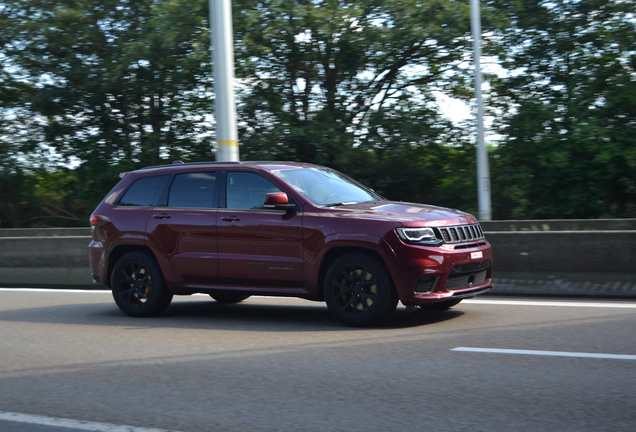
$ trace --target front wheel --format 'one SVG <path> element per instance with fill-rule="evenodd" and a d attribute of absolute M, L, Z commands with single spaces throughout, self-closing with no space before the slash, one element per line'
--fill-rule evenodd
<path fill-rule="evenodd" d="M 160 270 L 154 259 L 145 253 L 137 252 L 130 252 L 125 254 L 116 262 L 111 275 L 111 288 L 114 299 L 119 308 L 125 313 L 131 316 L 140 317 L 154 316 L 164 311 L 170 305 L 173 295 L 169 291 L 166 286 Z"/>
<path fill-rule="evenodd" d="M 330 312 L 338 319 L 346 325 L 357 327 L 375 325 L 380 323 L 391 315 L 396 309 L 398 298 L 389 278 L 388 274 L 381 262 L 367 255 L 356 253 L 342 255 L 330 266 L 326 274 L 324 285 L 324 297 Z"/>

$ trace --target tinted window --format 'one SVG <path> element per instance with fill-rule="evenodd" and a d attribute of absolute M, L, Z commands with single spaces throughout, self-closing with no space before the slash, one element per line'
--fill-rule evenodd
<path fill-rule="evenodd" d="M 199 172 L 195 173 L 177 174 L 170 188 L 168 199 L 168 207 L 174 207 L 201 208 L 211 208 L 213 205 L 213 195 L 216 176 L 216 172 Z"/>
<path fill-rule="evenodd" d="M 229 172 L 227 178 L 227 209 L 242 209 L 263 208 L 264 199 L 266 194 L 272 192 L 280 192 L 279 188 L 265 178 L 257 174 L 244 172 Z"/>
<path fill-rule="evenodd" d="M 159 200 L 164 189 L 169 175 L 162 175 L 160 176 L 146 177 L 136 180 L 126 192 L 119 202 L 119 206 L 145 206 L 152 207 L 157 206 Z"/>

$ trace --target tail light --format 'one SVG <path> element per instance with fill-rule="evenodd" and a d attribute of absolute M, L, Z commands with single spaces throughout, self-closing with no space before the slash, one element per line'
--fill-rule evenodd
<path fill-rule="evenodd" d="M 92 229 L 94 229 L 100 220 L 100 218 L 99 216 L 95 214 L 91 214 L 89 221 Z"/>

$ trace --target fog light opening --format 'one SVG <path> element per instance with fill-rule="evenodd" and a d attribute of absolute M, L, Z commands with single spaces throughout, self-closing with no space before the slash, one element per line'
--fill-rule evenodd
<path fill-rule="evenodd" d="M 415 294 L 430 294 L 435 290 L 439 276 L 433 275 L 425 275 L 419 279 L 415 288 Z"/>

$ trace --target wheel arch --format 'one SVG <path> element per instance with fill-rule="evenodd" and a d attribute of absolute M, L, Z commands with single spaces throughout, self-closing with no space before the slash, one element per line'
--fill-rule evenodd
<path fill-rule="evenodd" d="M 120 244 L 113 249 L 110 253 L 108 261 L 107 282 L 107 286 L 111 288 L 111 282 L 112 272 L 114 267 L 116 263 L 121 257 L 127 253 L 137 251 L 145 254 L 155 261 L 161 270 L 161 268 L 157 259 L 151 248 L 145 245 L 141 244 Z"/>
<path fill-rule="evenodd" d="M 317 292 L 320 300 L 324 301 L 323 287 L 326 274 L 330 266 L 340 257 L 346 254 L 353 253 L 358 253 L 366 255 L 378 261 L 382 266 L 387 276 L 393 290 L 395 290 L 395 284 L 393 280 L 392 275 L 387 266 L 381 254 L 372 248 L 361 246 L 356 246 L 338 245 L 340 246 L 335 246 L 326 251 L 321 262 L 317 283 Z"/>

